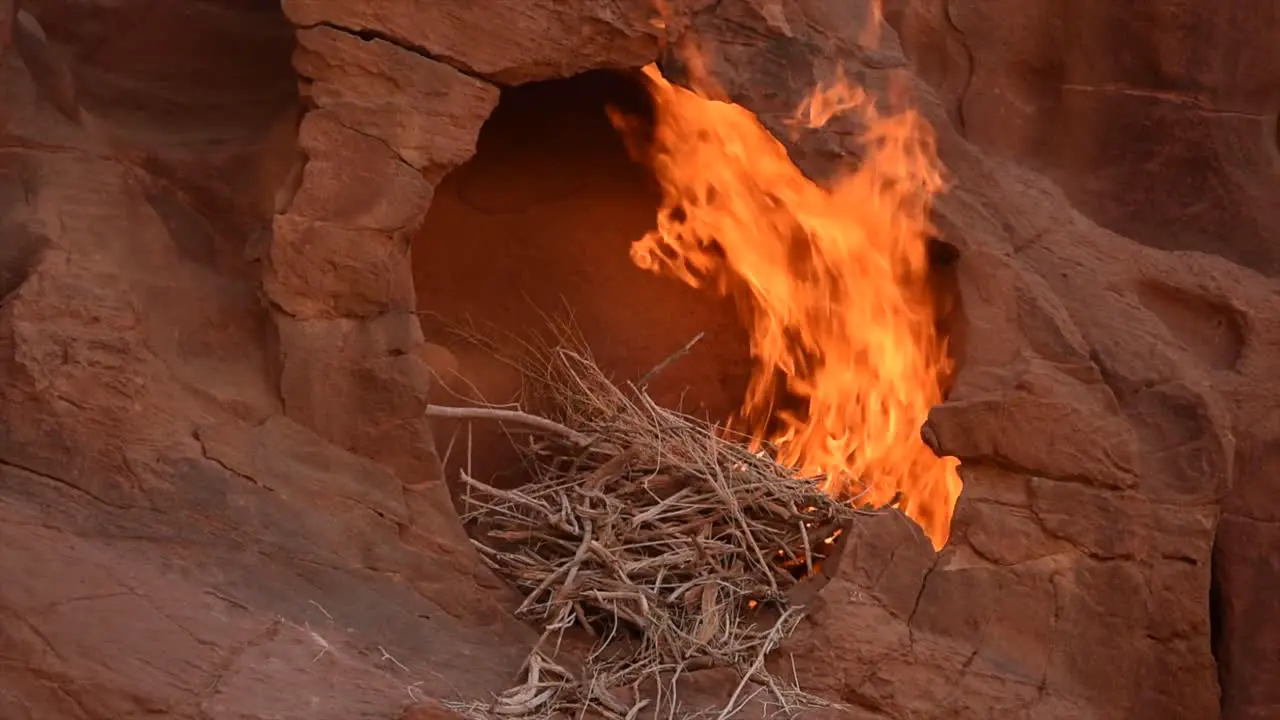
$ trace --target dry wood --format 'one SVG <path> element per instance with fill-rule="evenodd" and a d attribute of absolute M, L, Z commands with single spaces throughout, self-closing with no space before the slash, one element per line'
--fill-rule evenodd
<path fill-rule="evenodd" d="M 519 424 L 533 433 L 520 448 L 532 482 L 515 490 L 500 490 L 464 473 L 462 479 L 470 491 L 465 520 L 485 527 L 476 544 L 486 562 L 527 595 L 517 614 L 542 625 L 546 632 L 525 666 L 523 683 L 488 704 L 457 708 L 474 718 L 534 718 L 595 716 L 623 720 L 639 716 L 674 717 L 685 715 L 674 686 L 681 673 L 711 667 L 733 667 L 742 679 L 726 705 L 712 713 L 727 719 L 759 691 L 772 695 L 772 704 L 789 713 L 823 702 L 768 674 L 764 660 L 801 621 L 802 608 L 789 606 L 789 591 L 804 573 L 814 573 L 833 550 L 832 533 L 851 524 L 855 510 L 822 494 L 813 479 L 798 478 L 765 452 L 755 452 L 726 438 L 706 423 L 659 406 L 635 386 L 620 387 L 605 376 L 566 325 L 558 325 L 554 343 L 526 344 L 519 356 L 507 356 L 525 374 L 525 412 L 487 408 L 431 408 L 431 416 Z M 580 672 L 572 672 L 553 660 L 561 632 L 579 626 L 596 636 L 596 648 Z"/>
<path fill-rule="evenodd" d="M 569 428 L 541 417 L 515 410 L 484 407 L 458 407 L 435 405 L 427 405 L 425 412 L 425 416 L 466 420 L 489 420 L 512 423 L 526 426 L 532 429 L 557 434 L 579 444 L 586 444 L 588 439 Z"/>

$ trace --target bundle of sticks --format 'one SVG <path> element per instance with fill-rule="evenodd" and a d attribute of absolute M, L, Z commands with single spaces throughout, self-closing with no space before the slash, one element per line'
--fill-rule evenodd
<path fill-rule="evenodd" d="M 465 521 L 473 526 L 476 546 L 487 563 L 526 595 L 518 615 L 541 624 L 545 632 L 526 666 L 525 682 L 476 714 L 533 717 L 590 712 L 606 717 L 634 718 L 643 707 L 668 717 L 680 703 L 674 691 L 681 672 L 723 666 L 736 670 L 742 682 L 719 713 L 727 718 L 746 701 L 746 686 L 768 690 L 775 705 L 790 710 L 820 702 L 768 673 L 763 660 L 794 628 L 802 615 L 796 595 L 834 553 L 854 516 L 854 509 L 821 493 L 813 479 L 799 478 L 769 457 L 727 437 L 710 424 L 657 405 L 639 387 L 614 385 L 582 346 L 560 334 L 558 343 L 531 347 L 517 359 L 526 380 L 524 410 L 432 407 L 431 415 L 500 421 L 522 440 L 518 444 L 531 481 L 515 489 L 500 489 L 462 472 L 467 492 Z M 548 645 L 573 626 L 595 638 L 590 660 L 575 674 L 554 660 Z"/>

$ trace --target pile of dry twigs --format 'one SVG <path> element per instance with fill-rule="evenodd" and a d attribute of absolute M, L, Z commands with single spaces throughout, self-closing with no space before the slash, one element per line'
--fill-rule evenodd
<path fill-rule="evenodd" d="M 476 545 L 488 565 L 527 594 L 518 614 L 546 629 L 525 667 L 523 683 L 486 705 L 461 708 L 476 717 L 537 717 L 597 715 L 610 718 L 684 715 L 676 689 L 681 673 L 717 666 L 735 669 L 741 681 L 718 715 L 729 718 L 756 693 L 767 692 L 772 705 L 789 712 L 821 702 L 766 670 L 764 659 L 794 628 L 802 615 L 794 594 L 817 571 L 853 518 L 854 510 L 820 493 L 814 481 L 796 477 L 764 452 L 753 452 L 707 423 L 655 404 L 640 387 L 612 383 L 573 334 L 560 326 L 555 342 L 528 346 L 508 360 L 517 363 L 527 382 L 520 409 L 431 407 L 431 415 L 503 422 L 518 443 L 532 481 L 507 491 L 461 473 L 468 491 L 466 520 L 476 531 Z M 594 652 L 576 673 L 554 659 L 562 632 L 575 626 L 594 636 Z"/>

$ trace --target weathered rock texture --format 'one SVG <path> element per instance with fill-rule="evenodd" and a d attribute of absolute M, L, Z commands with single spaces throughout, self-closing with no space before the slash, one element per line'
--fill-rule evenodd
<path fill-rule="evenodd" d="M 1277 9 L 1239 0 L 1215 3 L 1109 2 L 974 2 L 970 0 L 890 0 L 888 13 L 921 75 L 931 82 L 962 135 L 985 149 L 1047 171 L 1082 212 L 1102 225 L 1153 248 L 1216 254 L 1275 278 L 1280 271 L 1280 51 L 1272 40 L 1280 31 Z M 1260 349 L 1254 375 L 1240 370 L 1254 342 L 1268 348 L 1236 292 L 1219 291 L 1211 298 L 1147 286 L 1136 296 L 1215 372 L 1207 380 L 1233 410 L 1234 465 L 1217 537 L 1219 656 L 1224 682 L 1223 706 L 1229 717 L 1268 717 L 1280 713 L 1280 695 L 1269 681 L 1280 669 L 1280 604 L 1261 589 L 1280 583 L 1278 486 L 1280 427 L 1274 414 L 1275 396 L 1258 385 L 1274 369 Z"/>
<path fill-rule="evenodd" d="M 360 233 L 362 196 L 323 207 L 306 201 L 342 176 L 325 161 L 347 163 L 347 177 L 359 181 L 357 158 L 372 164 L 372 178 L 402 165 L 380 142 L 389 164 L 365 149 L 370 139 L 312 112 L 302 127 L 302 145 L 313 157 L 291 211 L 271 220 L 277 187 L 287 187 L 298 154 L 293 30 L 280 12 L 258 4 L 127 2 L 105 7 L 82 2 L 33 7 L 58 53 L 73 66 L 89 122 L 76 127 L 45 102 L 21 63 L 11 57 L 3 79 L 13 115 L 0 149 L 0 211 L 4 250 L 0 313 L 0 578 L 0 716 L 7 720 L 160 717 L 189 718 L 389 718 L 412 699 L 498 691 L 519 665 L 530 632 L 507 618 L 498 582 L 478 572 L 433 464 L 430 440 L 418 423 L 426 372 L 409 351 L 421 340 L 410 297 L 398 306 L 381 294 L 377 251 L 398 252 L 377 230 Z M 322 251 L 343 244 L 355 255 L 344 267 Z M 310 233 L 310 254 L 299 254 L 294 228 Z M 364 288 L 378 308 L 354 304 Z M 475 81 L 482 99 L 495 92 Z"/>
<path fill-rule="evenodd" d="M 1091 0 L 1064 3 L 1012 0 L 887 0 L 888 12 L 923 77 L 934 85 L 964 137 L 988 150 L 1024 161 L 1056 179 L 1079 210 L 1103 226 L 1152 247 L 1215 253 L 1274 277 L 1280 272 L 1280 205 L 1275 200 L 1280 173 L 1280 52 L 1273 40 L 1280 32 L 1280 11 L 1273 5 L 1237 0 L 1208 3 L 1147 0 Z"/>
<path fill-rule="evenodd" d="M 11 54 L 2 79 L 10 116 L 0 147 L 0 393 L 0 578 L 0 718 L 394 718 L 417 698 L 484 697 L 512 678 L 532 636 L 507 616 L 507 590 L 477 564 L 451 508 L 431 432 L 421 416 L 440 357 L 420 329 L 410 256 L 447 256 L 432 243 L 467 241 L 419 227 L 447 173 L 469 159 L 504 86 L 642 64 L 663 56 L 663 35 L 695 34 L 725 88 L 774 127 L 837 62 L 875 89 L 895 72 L 914 82 L 892 31 L 876 51 L 858 45 L 866 7 L 819 0 L 744 0 L 676 7 L 662 30 L 649 3 L 582 0 L 284 1 L 289 23 L 257 2 L 40 1 L 31 8 L 51 39 L 42 58 L 71 67 L 77 113 L 58 113 L 56 89 Z M 1014 158 L 1043 163 L 970 89 L 960 135 L 952 65 L 921 52 L 915 94 L 934 123 L 956 184 L 937 209 L 944 238 L 961 251 L 956 267 L 968 336 L 953 394 L 929 421 L 941 450 L 962 458 L 966 483 L 950 548 L 935 556 L 918 530 L 894 514 L 865 522 L 826 598 L 788 648 L 800 677 L 862 718 L 1206 718 L 1225 717 L 1258 719 L 1276 712 L 1276 621 L 1276 464 L 1280 302 L 1266 271 L 1263 212 L 1244 195 L 1266 189 L 1233 170 L 1213 217 L 1254 217 L 1258 255 L 1234 255 L 1202 238 L 1178 244 L 1234 257 L 1160 249 L 1134 228 L 1116 226 L 1063 174 L 1067 194 L 1014 161 L 991 159 L 968 140 L 1008 136 Z M 796 161 L 818 176 L 854 147 L 846 127 L 796 138 Z M 1011 66 L 972 61 L 985 72 L 989 97 L 1026 85 Z M 1114 202 L 1158 212 L 1130 179 L 1112 189 Z M 1216 536 L 1219 664 L 1211 653 L 1210 596 Z M 991 53 L 1026 39 L 1021 27 L 975 24 L 1001 36 Z M 1153 25 L 1150 42 L 1175 54 L 1191 46 Z M 1148 163 L 1142 172 L 1175 183 L 1177 164 Z M 429 704 L 405 717 L 437 717 L 444 711 Z M 298 123 L 295 71 L 306 109 Z M 1112 57 L 1094 45 L 1081 61 Z M 1228 91 L 1206 70 L 1198 81 Z M 1164 118 L 1139 106 L 1129 117 Z"/>

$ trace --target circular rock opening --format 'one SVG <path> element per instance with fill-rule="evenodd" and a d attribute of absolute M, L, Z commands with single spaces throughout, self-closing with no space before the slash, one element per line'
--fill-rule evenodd
<path fill-rule="evenodd" d="M 639 76 L 628 72 L 595 71 L 565 79 L 534 83 L 507 89 L 480 133 L 475 156 L 441 181 L 413 249 L 414 277 L 427 340 L 437 345 L 447 371 L 434 400 L 446 404 L 463 398 L 501 404 L 513 400 L 520 384 L 519 374 L 482 349 L 456 338 L 449 329 L 468 325 L 503 336 L 546 330 L 548 316 L 570 316 L 601 368 L 619 381 L 637 380 L 701 334 L 701 339 L 653 380 L 649 393 L 660 403 L 715 420 L 725 419 L 740 402 L 749 370 L 746 335 L 730 301 L 636 268 L 629 257 L 629 245 L 654 227 L 660 191 L 650 169 L 632 160 L 606 112 L 610 106 L 643 118 L 653 115 L 648 93 Z M 469 463 L 474 476 L 508 486 L 522 481 L 515 453 L 500 429 L 476 422 L 455 438 L 456 424 L 442 422 L 436 439 L 443 455 L 453 438 L 445 469 L 449 479 Z"/>
<path fill-rule="evenodd" d="M 845 489 L 879 467 L 844 453 L 829 465 L 785 454 L 792 429 L 806 432 L 803 442 L 895 460 L 908 456 L 921 477 L 940 475 L 922 461 L 929 449 L 901 434 L 949 381 L 935 336 L 952 315 L 951 294 L 942 292 L 956 249 L 937 241 L 924 258 L 927 203 L 893 195 L 892 158 L 882 157 L 873 177 L 821 189 L 801 173 L 775 139 L 747 110 L 672 86 L 651 66 L 640 73 L 598 72 L 506 90 L 479 135 L 475 156 L 440 182 L 413 252 L 414 279 L 437 377 L 435 405 L 491 406 L 429 410 L 455 503 L 483 558 L 525 597 L 515 612 L 558 640 L 532 649 L 528 667 L 583 667 L 573 686 L 595 688 L 582 696 L 628 714 L 611 690 L 657 680 L 651 657 L 671 658 L 681 674 L 756 652 L 796 630 L 803 609 L 837 572 L 856 519 Z M 524 397 L 522 372 L 490 347 L 550 333 L 556 319 L 567 317 L 596 362 L 557 347 L 530 376 L 545 396 Z M 673 407 L 718 422 L 733 417 L 758 438 L 778 438 L 781 461 L 833 480 L 821 485 L 667 412 Z M 643 386 L 653 401 L 616 389 L 609 380 Z M 899 494 L 858 504 L 898 503 L 914 518 Z M 516 408 L 546 415 L 515 417 Z"/>
<path fill-rule="evenodd" d="M 857 245 L 854 238 L 916 226 L 851 210 L 845 230 L 805 224 L 816 212 L 833 219 L 864 200 L 846 184 L 825 194 L 804 177 L 750 114 L 737 107 L 723 150 L 682 146 L 670 138 L 672 112 L 700 112 L 699 99 L 673 110 L 671 85 L 640 72 L 595 71 L 571 78 L 508 88 L 479 135 L 476 154 L 441 181 L 415 246 L 412 262 L 424 327 L 441 379 L 434 403 L 514 403 L 521 389 L 520 372 L 455 330 L 465 328 L 487 339 L 513 340 L 548 331 L 553 318 L 569 318 L 602 370 L 617 382 L 635 382 L 660 365 L 664 370 L 646 388 L 657 403 L 721 423 L 733 416 L 750 394 L 754 399 L 744 421 L 753 431 L 777 438 L 772 426 L 814 425 L 804 442 L 810 445 L 830 433 L 845 445 L 865 424 L 871 434 L 913 415 L 928 385 L 945 393 L 954 374 L 950 363 L 935 361 L 924 337 L 960 335 L 954 247 L 933 238 L 928 243 L 929 277 L 874 274 L 898 261 L 875 254 L 893 252 L 893 243 Z M 729 238 L 737 245 L 758 242 L 762 257 L 783 243 L 788 250 L 766 278 L 725 261 L 724 273 L 743 273 L 724 285 L 693 281 L 677 272 L 652 272 L 637 247 L 653 241 L 647 234 L 686 209 L 671 204 L 671 165 L 685 163 L 690 170 L 711 169 L 704 199 L 700 190 L 679 201 L 710 212 L 751 212 L 733 200 L 717 205 L 719 195 L 780 208 L 753 221 L 745 214 L 710 235 L 707 263 Z M 437 421 L 435 433 L 457 499 L 459 471 L 498 487 L 514 487 L 528 479 L 517 452 L 499 423 Z M 902 508 L 925 524 L 935 544 L 942 541 L 952 508 L 941 497 L 941 471 L 921 458 L 912 461 L 921 483 L 887 477 L 908 493 L 879 493 L 870 504 L 916 502 Z M 769 301 L 791 296 L 795 307 L 756 307 L 746 280 L 781 283 Z M 790 361 L 749 344 L 746 327 L 771 342 L 791 342 Z M 791 189 L 769 203 L 755 196 L 762 182 L 786 183 Z M 759 323 L 762 313 L 804 325 L 779 334 Z M 696 143 L 719 130 L 715 121 L 700 130 L 696 121 L 681 126 Z M 937 320 L 932 330 L 912 325 L 887 332 L 893 322 L 918 323 L 923 311 Z M 715 173 L 717 152 L 738 171 L 737 179 Z M 735 143 L 760 146 L 746 155 L 734 154 Z M 787 221 L 795 223 L 791 234 L 771 235 Z M 813 268 L 802 262 L 807 241 Z M 850 293 L 885 294 L 882 301 Z M 766 404 L 761 386 L 777 396 Z M 759 379 L 795 376 L 797 382 Z M 761 175 L 752 177 L 758 152 Z M 650 145 L 668 154 L 649 156 Z M 655 107 L 668 102 L 660 119 Z M 865 246 L 866 257 L 850 251 Z"/>

